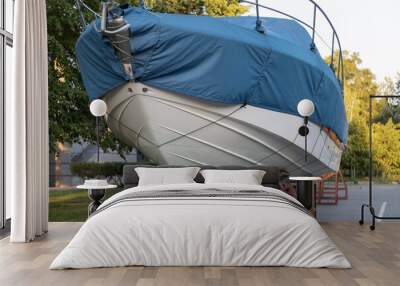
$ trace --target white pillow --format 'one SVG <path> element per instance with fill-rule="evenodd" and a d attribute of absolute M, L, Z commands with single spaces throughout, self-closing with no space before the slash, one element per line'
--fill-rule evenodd
<path fill-rule="evenodd" d="M 194 179 L 201 168 L 197 167 L 193 167 L 173 168 L 151 168 L 139 167 L 134 169 L 138 175 L 139 179 L 138 186 L 159 185 L 172 184 L 176 184 L 195 183 Z"/>
<path fill-rule="evenodd" d="M 259 185 L 261 185 L 264 176 L 266 172 L 261 170 L 218 170 L 208 169 L 200 171 L 205 180 L 205 184 L 217 183 L 236 184 Z"/>

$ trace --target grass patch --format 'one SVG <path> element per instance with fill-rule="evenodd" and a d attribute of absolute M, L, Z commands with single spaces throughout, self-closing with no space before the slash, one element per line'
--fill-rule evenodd
<path fill-rule="evenodd" d="M 87 208 L 91 201 L 88 196 L 87 190 L 82 190 L 73 189 L 69 190 L 49 190 L 49 222 L 81 222 L 86 221 L 87 217 Z M 107 198 L 122 190 L 120 189 L 114 189 L 106 191 L 105 199 Z"/>

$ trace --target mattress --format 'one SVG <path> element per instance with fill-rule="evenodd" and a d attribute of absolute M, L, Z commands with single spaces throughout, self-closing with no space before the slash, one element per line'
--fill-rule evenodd
<path fill-rule="evenodd" d="M 318 223 L 297 200 L 278 190 L 261 186 L 230 184 L 194 184 L 184 184 L 134 187 L 121 192 L 106 200 L 99 208 L 84 224 L 72 240 L 51 264 L 50 269 L 110 267 L 141 265 L 148 266 L 277 266 L 351 268 L 350 264 L 343 254 L 330 239 Z"/>

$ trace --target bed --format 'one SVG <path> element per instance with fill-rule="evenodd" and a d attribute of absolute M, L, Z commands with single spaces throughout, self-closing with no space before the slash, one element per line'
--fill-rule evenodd
<path fill-rule="evenodd" d="M 50 269 L 109 267 L 140 265 L 149 266 L 273 266 L 351 268 L 350 263 L 327 235 L 313 216 L 293 197 L 278 189 L 285 185 L 285 173 L 278 169 L 267 170 L 261 185 L 202 183 L 201 175 L 197 175 L 194 183 L 176 184 L 165 184 L 146 186 L 137 186 L 138 180 L 134 167 L 125 166 L 123 180 L 127 188 L 103 202 L 96 212 L 90 216 L 72 240 L 51 264 Z"/>

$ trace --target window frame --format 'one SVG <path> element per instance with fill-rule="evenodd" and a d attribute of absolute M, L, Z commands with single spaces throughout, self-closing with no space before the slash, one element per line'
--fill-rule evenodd
<path fill-rule="evenodd" d="M 12 5 L 16 5 L 14 0 L 0 0 L 0 231 L 1 229 L 0 236 L 9 226 L 9 220 L 7 223 L 6 212 L 6 201 L 5 178 L 5 110 L 5 94 L 6 88 L 5 84 L 6 68 L 6 46 L 13 48 L 13 34 L 6 30 L 6 17 L 5 13 L 6 7 L 6 1 L 13 1 Z M 14 11 L 14 7 L 12 10 Z"/>

